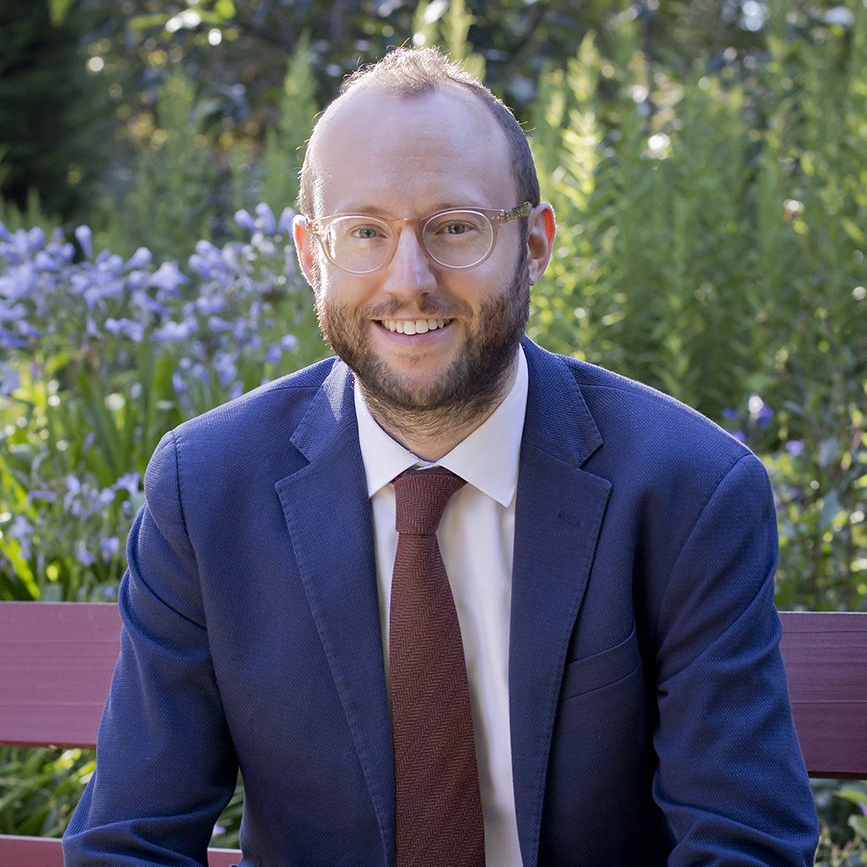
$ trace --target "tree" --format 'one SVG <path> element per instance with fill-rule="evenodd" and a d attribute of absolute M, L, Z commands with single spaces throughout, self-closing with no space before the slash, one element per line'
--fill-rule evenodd
<path fill-rule="evenodd" d="M 67 18 L 60 26 L 52 23 L 47 0 L 37 0 L 31 3 L 6 4 L 0 12 L 0 30 L 3 34 L 3 50 L 0 57 L 0 196 L 22 210 L 28 205 L 29 190 L 36 188 L 45 211 L 67 217 L 82 210 L 98 179 L 105 156 L 110 120 L 105 96 L 86 66 L 82 42 L 86 41 L 82 19 Z"/>

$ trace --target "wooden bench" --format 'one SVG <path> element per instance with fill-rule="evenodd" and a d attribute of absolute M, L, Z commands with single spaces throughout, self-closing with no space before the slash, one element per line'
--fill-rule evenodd
<path fill-rule="evenodd" d="M 93 747 L 119 644 L 119 615 L 113 604 L 1 602 L 0 607 L 0 744 L 24 746 Z M 784 627 L 783 648 L 797 729 L 811 777 L 867 779 L 867 613 L 786 613 L 781 614 Z M 21 867 L 63 867 L 60 840 L 0 835 L 0 864 Z M 227 867 L 240 859 L 237 850 L 210 849 L 209 867 Z"/>

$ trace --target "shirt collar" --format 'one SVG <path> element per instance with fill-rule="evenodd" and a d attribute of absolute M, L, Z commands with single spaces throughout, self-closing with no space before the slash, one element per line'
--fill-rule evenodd
<path fill-rule="evenodd" d="M 436 464 L 451 470 L 503 506 L 509 506 L 516 493 L 521 440 L 528 394 L 528 371 L 523 349 L 519 346 L 516 375 L 507 396 L 487 419 Z M 354 391 L 354 399 L 361 451 L 365 470 L 368 493 L 370 498 L 405 469 L 424 462 L 385 432 L 372 417 L 356 380 Z"/>

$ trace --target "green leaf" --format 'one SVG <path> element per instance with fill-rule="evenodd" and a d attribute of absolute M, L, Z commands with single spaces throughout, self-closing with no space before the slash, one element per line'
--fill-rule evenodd
<path fill-rule="evenodd" d="M 51 23 L 55 26 L 62 25 L 68 13 L 76 0 L 49 0 L 49 10 Z"/>

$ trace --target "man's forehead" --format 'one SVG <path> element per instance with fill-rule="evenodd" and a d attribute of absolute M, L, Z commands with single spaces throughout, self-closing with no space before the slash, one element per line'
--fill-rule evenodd
<path fill-rule="evenodd" d="M 359 86 L 335 100 L 325 111 L 314 129 L 310 144 L 315 153 L 316 149 L 336 138 L 363 136 L 367 138 L 407 135 L 417 131 L 420 126 L 428 124 L 432 131 L 448 125 L 467 127 L 487 139 L 491 136 L 505 136 L 493 114 L 480 98 L 463 88 L 452 84 L 420 92 L 407 94 L 378 86 Z"/>
<path fill-rule="evenodd" d="M 322 205 L 323 187 L 328 187 L 335 176 L 344 176 L 343 171 L 349 162 L 359 173 L 375 172 L 379 175 L 400 174 L 418 179 L 432 163 L 432 156 L 444 160 L 458 172 L 458 166 L 473 156 L 489 169 L 498 164 L 511 180 L 511 163 L 506 136 L 492 112 L 480 98 L 458 86 L 445 86 L 418 94 L 406 95 L 379 87 L 356 88 L 332 103 L 319 121 L 310 142 L 308 155 L 313 169 L 312 190 L 315 200 Z"/>
<path fill-rule="evenodd" d="M 422 106 L 434 114 L 449 104 L 461 105 L 473 113 L 494 118 L 480 97 L 463 87 L 449 82 L 444 83 L 412 91 L 408 91 L 385 84 L 359 84 L 333 101 L 323 113 L 316 129 L 325 128 L 341 115 L 349 113 L 353 109 L 376 103 L 398 107 L 404 107 L 408 110 Z"/>

